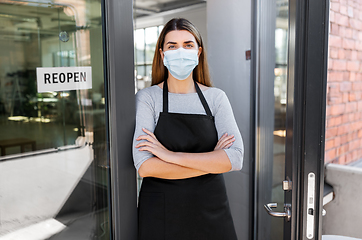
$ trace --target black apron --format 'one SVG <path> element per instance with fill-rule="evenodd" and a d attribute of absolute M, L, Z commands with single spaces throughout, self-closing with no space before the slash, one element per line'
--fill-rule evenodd
<path fill-rule="evenodd" d="M 139 201 L 139 240 L 237 240 L 228 202 L 223 176 L 222 174 L 208 174 L 200 176 L 185 179 L 173 180 L 169 180 L 151 177 L 145 177 L 142 184 Z M 163 112 L 161 112 L 154 133 L 161 144 L 171 151 L 196 153 L 213 151 L 218 141 L 217 131 L 214 122 L 214 118 L 204 97 L 196 82 L 195 87 L 207 115 L 197 114 L 168 113 L 168 90 L 167 81 L 165 81 L 163 87 Z"/>

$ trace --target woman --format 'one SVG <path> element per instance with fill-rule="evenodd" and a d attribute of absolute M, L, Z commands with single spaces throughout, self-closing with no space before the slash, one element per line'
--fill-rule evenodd
<path fill-rule="evenodd" d="M 219 89 L 211 87 L 205 50 L 199 31 L 186 19 L 171 19 L 164 27 L 158 39 L 152 69 L 152 86 L 138 92 L 136 98 L 136 125 L 133 152 L 135 166 L 143 180 L 139 201 L 139 240 L 237 240 L 227 198 L 222 173 L 241 169 L 243 157 L 243 142 L 234 118 L 230 104 L 224 92 Z"/>

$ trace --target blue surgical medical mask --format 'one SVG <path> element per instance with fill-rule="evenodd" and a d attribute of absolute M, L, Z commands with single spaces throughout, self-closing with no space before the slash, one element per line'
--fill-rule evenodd
<path fill-rule="evenodd" d="M 198 64 L 198 50 L 192 49 L 185 49 L 181 47 L 176 50 L 171 50 L 164 52 L 164 57 L 163 61 L 165 68 L 166 66 L 169 72 L 170 72 L 172 76 L 179 80 L 184 80 L 190 75 L 193 70 Z"/>

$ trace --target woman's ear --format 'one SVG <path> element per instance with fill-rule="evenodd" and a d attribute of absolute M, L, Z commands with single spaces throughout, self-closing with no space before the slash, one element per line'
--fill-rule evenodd
<path fill-rule="evenodd" d="M 202 47 L 199 47 L 198 52 L 198 57 L 201 55 L 202 51 Z"/>
<path fill-rule="evenodd" d="M 160 47 L 159 51 L 163 62 L 164 56 L 164 54 L 161 48 Z"/>

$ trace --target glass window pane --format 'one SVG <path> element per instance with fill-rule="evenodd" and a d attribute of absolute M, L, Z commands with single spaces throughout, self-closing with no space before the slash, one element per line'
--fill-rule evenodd
<path fill-rule="evenodd" d="M 136 64 L 143 64 L 145 60 L 145 51 L 144 53 L 145 48 L 145 44 L 144 29 L 138 29 L 136 30 L 135 31 L 135 58 Z"/>
<path fill-rule="evenodd" d="M 141 66 L 136 66 L 137 79 L 141 79 L 141 78 L 143 79 L 146 74 L 145 70 L 145 66 L 143 65 L 139 65 Z"/>
<path fill-rule="evenodd" d="M 160 34 L 164 26 L 163 25 L 159 25 L 161 26 L 158 26 L 158 36 Z"/>
<path fill-rule="evenodd" d="M 109 161 L 107 157 L 104 80 L 103 64 L 102 23 L 96 19 L 102 19 L 101 1 L 74 0 L 71 5 L 66 1 L 61 0 L 54 3 L 39 1 L 10 1 L 0 1 L 0 10 L 7 13 L 1 15 L 0 26 L 0 145 L 1 152 L 0 161 L 0 236 L 11 239 L 28 239 L 28 236 L 17 235 L 27 226 L 27 233 L 38 239 L 95 239 L 110 239 L 110 232 L 108 198 Z M 92 89 L 84 90 L 55 91 L 39 93 L 37 89 L 37 77 L 36 68 L 41 67 L 88 67 L 92 68 Z M 44 232 L 37 231 L 36 224 L 42 228 Z M 12 234 L 17 234 L 16 238 L 11 238 Z M 81 237 L 78 230 L 82 229 Z"/>
<path fill-rule="evenodd" d="M 146 80 L 151 79 L 152 69 L 152 65 L 147 65 L 146 68 L 146 75 L 145 76 Z"/>
<path fill-rule="evenodd" d="M 271 202 L 275 202 L 279 206 L 283 206 L 284 202 L 284 192 L 281 185 L 285 177 L 285 161 L 286 117 L 286 102 L 287 80 L 287 67 L 288 41 L 287 37 L 288 33 L 288 7 L 289 1 L 277 1 L 277 10 L 275 36 L 275 47 L 276 55 L 275 53 L 274 84 L 274 131 L 273 154 L 274 152 L 273 161 L 273 176 L 272 187 Z M 270 239 L 283 239 L 283 229 L 284 219 L 280 218 L 270 218 L 271 226 Z M 281 207 L 275 211 L 280 211 Z"/>
<path fill-rule="evenodd" d="M 145 42 L 146 60 L 147 64 L 153 63 L 152 62 L 154 56 L 154 53 L 158 36 L 158 27 L 151 27 L 145 29 Z"/>

